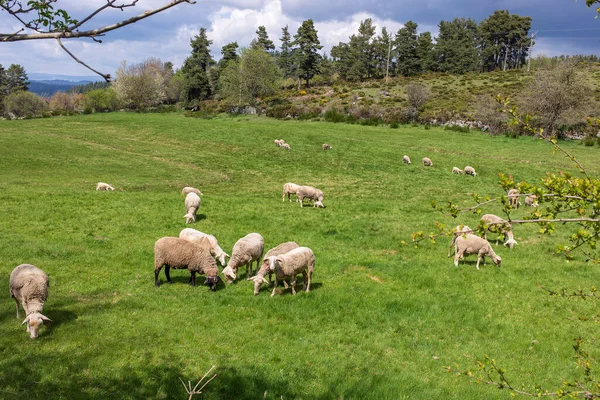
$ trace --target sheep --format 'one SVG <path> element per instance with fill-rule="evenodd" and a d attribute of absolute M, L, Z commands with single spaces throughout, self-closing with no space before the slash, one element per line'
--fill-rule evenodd
<path fill-rule="evenodd" d="M 469 226 L 463 225 L 458 225 L 452 231 L 453 235 L 449 248 L 448 252 L 448 256 L 449 258 L 452 254 L 452 250 L 454 249 L 454 245 L 457 237 L 467 233 L 472 233 L 473 231 Z"/>
<path fill-rule="evenodd" d="M 200 242 L 203 238 L 207 238 L 211 244 L 209 249 L 212 256 L 224 267 L 226 266 L 226 257 L 231 257 L 226 253 L 225 253 L 219 245 L 217 240 L 214 235 L 207 234 L 191 228 L 185 228 L 179 233 L 179 238 L 187 240 L 191 242 Z"/>
<path fill-rule="evenodd" d="M 277 284 L 279 280 L 290 279 L 290 285 L 292 289 L 292 295 L 296 294 L 295 286 L 298 273 L 302 273 L 303 277 L 303 289 L 309 292 L 312 275 L 314 270 L 315 258 L 313 251 L 307 247 L 299 247 L 284 254 L 274 257 L 269 257 L 269 269 L 275 273 L 275 282 L 271 298 L 275 295 L 277 288 Z"/>
<path fill-rule="evenodd" d="M 322 191 L 316 188 L 309 186 L 299 186 L 296 194 L 302 208 L 303 206 L 303 200 L 306 199 L 313 200 L 314 202 L 313 207 L 317 207 L 324 208 L 323 201 L 324 196 Z"/>
<path fill-rule="evenodd" d="M 281 244 L 276 247 L 269 250 L 265 255 L 263 259 L 263 263 L 255 276 L 248 278 L 248 280 L 252 280 L 254 283 L 254 295 L 258 294 L 263 283 L 267 283 L 270 287 L 273 271 L 270 270 L 270 258 L 289 252 L 289 251 L 299 247 L 297 243 L 293 242 L 286 242 Z M 268 274 L 269 278 L 268 282 L 264 277 Z M 286 290 L 288 286 L 284 279 L 284 283 Z"/>
<path fill-rule="evenodd" d="M 186 195 L 185 201 L 186 213 L 184 216 L 187 225 L 188 224 L 196 221 L 196 215 L 197 211 L 200 206 L 200 198 L 195 192 L 191 192 Z"/>
<path fill-rule="evenodd" d="M 500 234 L 506 238 L 508 238 L 504 245 L 504 247 L 508 245 L 511 250 L 517 243 L 514 239 L 511 223 L 493 214 L 486 214 L 481 217 L 480 221 L 486 228 L 484 232 L 483 238 L 487 240 L 487 233 L 491 232 Z"/>
<path fill-rule="evenodd" d="M 107 183 L 102 182 L 98 182 L 96 187 L 96 191 L 106 191 L 110 190 L 113 191 L 115 190 L 114 187 Z"/>
<path fill-rule="evenodd" d="M 520 201 L 519 190 L 517 189 L 510 189 L 508 192 L 508 202 L 511 207 L 516 208 L 518 209 L 521 203 Z"/>
<path fill-rule="evenodd" d="M 197 189 L 193 187 L 184 187 L 181 192 L 184 195 L 186 195 L 190 193 L 194 193 L 200 196 L 204 195 Z"/>
<path fill-rule="evenodd" d="M 466 165 L 464 169 L 464 174 L 466 175 L 477 176 L 477 173 L 476 173 L 474 168 L 470 166 Z"/>
<path fill-rule="evenodd" d="M 331 150 L 332 148 L 333 147 L 329 144 L 326 143 L 322 145 L 322 149 L 325 150 Z"/>
<path fill-rule="evenodd" d="M 252 263 L 256 260 L 258 270 L 259 263 L 264 251 L 264 238 L 258 233 L 250 233 L 237 241 L 232 250 L 232 254 L 227 266 L 223 269 L 222 273 L 225 277 L 226 281 L 230 283 L 237 278 L 238 268 L 241 266 L 246 265 L 246 276 L 250 277 L 252 273 Z"/>
<path fill-rule="evenodd" d="M 177 269 L 188 269 L 191 275 L 190 282 L 192 286 L 196 286 L 196 273 L 203 274 L 207 276 L 205 283 L 209 285 L 211 291 L 215 291 L 219 280 L 217 265 L 209 250 L 211 245 L 209 240 L 205 238 L 198 242 L 192 242 L 176 237 L 162 237 L 156 241 L 154 249 L 155 284 L 156 288 L 160 286 L 158 278 L 161 269 L 165 265 L 165 273 L 168 283 L 172 283 L 170 276 L 170 268 Z"/>
<path fill-rule="evenodd" d="M 452 169 L 452 173 L 455 174 L 463 174 L 463 170 L 462 170 L 457 167 L 453 167 Z"/>
<path fill-rule="evenodd" d="M 496 255 L 491 245 L 487 240 L 473 234 L 468 233 L 463 235 L 459 235 L 456 239 L 455 244 L 454 266 L 458 267 L 459 259 L 463 259 L 465 255 L 476 254 L 478 255 L 476 267 L 479 270 L 480 261 L 484 259 L 486 255 L 491 258 L 495 265 L 499 267 L 501 266 L 501 256 Z"/>
<path fill-rule="evenodd" d="M 295 194 L 297 195 L 298 188 L 301 186 L 290 182 L 283 184 L 283 190 L 282 201 L 285 201 L 285 197 L 287 193 L 288 199 L 290 202 L 291 200 L 291 194 Z M 296 201 L 298 201 L 298 198 L 296 198 Z"/>
<path fill-rule="evenodd" d="M 410 160 L 409 156 L 405 155 L 403 157 L 403 163 L 410 164 L 411 164 L 411 160 Z"/>
<path fill-rule="evenodd" d="M 525 205 L 527 206 L 534 207 L 538 207 L 539 205 L 538 201 L 537 200 L 537 196 L 535 195 L 530 195 L 525 197 Z"/>
<path fill-rule="evenodd" d="M 285 143 L 283 139 L 276 139 L 275 138 L 274 143 L 276 147 L 281 147 L 281 145 Z"/>
<path fill-rule="evenodd" d="M 289 144 L 285 143 L 283 143 L 280 147 L 287 150 L 291 150 L 291 148 Z"/>
<path fill-rule="evenodd" d="M 27 324 L 26 332 L 28 332 L 31 339 L 37 338 L 39 330 L 45 321 L 52 322 L 50 319 L 42 314 L 44 304 L 48 297 L 49 278 L 45 272 L 33 265 L 29 264 L 21 264 L 13 269 L 10 276 L 9 286 L 10 288 L 10 296 L 16 301 L 16 317 L 19 318 L 19 304 L 21 304 L 27 316 L 21 325 Z"/>
<path fill-rule="evenodd" d="M 423 159 L 423 166 L 432 167 L 433 165 L 432 160 L 426 157 L 424 158 Z"/>

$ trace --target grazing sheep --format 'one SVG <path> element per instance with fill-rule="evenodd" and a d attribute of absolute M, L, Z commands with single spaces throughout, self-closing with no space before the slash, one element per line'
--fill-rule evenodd
<path fill-rule="evenodd" d="M 190 282 L 192 286 L 196 286 L 196 273 L 203 274 L 207 276 L 205 283 L 209 285 L 211 291 L 215 291 L 219 280 L 217 265 L 209 250 L 211 245 L 209 240 L 206 237 L 199 242 L 191 242 L 184 239 L 173 237 L 163 237 L 156 241 L 154 249 L 155 285 L 159 286 L 158 276 L 163 266 L 165 266 L 165 273 L 168 283 L 172 283 L 170 276 L 170 268 L 177 269 L 188 269 L 191 275 Z"/>
<path fill-rule="evenodd" d="M 290 182 L 283 184 L 283 192 L 282 201 L 285 201 L 285 196 L 287 195 L 288 196 L 288 200 L 291 201 L 291 194 L 295 194 L 297 195 L 298 188 L 301 186 Z M 296 201 L 298 201 L 298 198 L 296 198 Z"/>
<path fill-rule="evenodd" d="M 179 238 L 187 240 L 191 242 L 199 242 L 206 238 L 210 241 L 210 252 L 213 257 L 220 262 L 221 266 L 226 267 L 226 257 L 231 257 L 226 253 L 225 253 L 219 245 L 217 240 L 214 235 L 207 234 L 191 228 L 185 228 L 179 233 Z"/>
<path fill-rule="evenodd" d="M 459 259 L 463 259 L 465 255 L 477 254 L 478 256 L 476 267 L 478 270 L 481 261 L 487 256 L 493 260 L 494 264 L 500 267 L 501 263 L 501 256 L 496 255 L 492 247 L 488 241 L 473 234 L 466 233 L 468 234 L 460 235 L 456 238 L 455 245 L 454 265 L 458 268 Z"/>
<path fill-rule="evenodd" d="M 291 150 L 291 148 L 289 144 L 285 143 L 283 143 L 280 147 L 287 150 Z"/>
<path fill-rule="evenodd" d="M 264 251 L 264 239 L 259 233 L 250 233 L 237 241 L 233 247 L 231 257 L 227 265 L 222 272 L 228 284 L 237 278 L 238 268 L 241 266 L 246 265 L 246 276 L 249 277 L 252 275 L 252 263 L 256 260 L 258 270 L 259 263 Z"/>
<path fill-rule="evenodd" d="M 452 254 L 452 250 L 454 249 L 454 245 L 457 237 L 463 235 L 467 233 L 472 233 L 473 231 L 469 226 L 463 225 L 457 225 L 453 230 L 453 235 L 449 248 L 448 252 L 448 256 L 449 258 Z"/>
<path fill-rule="evenodd" d="M 403 157 L 403 163 L 410 164 L 411 164 L 411 160 L 410 160 L 409 156 L 405 155 Z"/>
<path fill-rule="evenodd" d="M 463 174 L 463 170 L 462 170 L 457 167 L 453 167 L 452 169 L 452 173 L 455 174 Z"/>
<path fill-rule="evenodd" d="M 539 205 L 538 201 L 537 200 L 537 196 L 535 195 L 530 195 L 525 197 L 525 205 L 527 206 L 534 207 L 538 207 Z"/>
<path fill-rule="evenodd" d="M 309 186 L 299 186 L 296 194 L 302 208 L 304 199 L 306 199 L 314 201 L 313 207 L 317 207 L 324 208 L 323 202 L 324 195 L 322 191 L 316 188 Z"/>
<path fill-rule="evenodd" d="M 270 258 L 289 252 L 289 251 L 299 247 L 297 243 L 293 242 L 286 242 L 281 244 L 276 247 L 269 250 L 265 255 L 263 259 L 263 263 L 255 276 L 248 278 L 248 280 L 252 280 L 254 283 L 254 295 L 258 294 L 263 283 L 267 283 L 270 287 L 273 272 L 270 268 Z M 268 274 L 269 278 L 268 282 L 264 277 Z M 286 290 L 288 286 L 284 279 L 284 283 Z"/>
<path fill-rule="evenodd" d="M 200 196 L 203 195 L 199 190 L 193 187 L 184 187 L 181 193 L 184 195 L 186 195 L 190 193 L 194 193 Z"/>
<path fill-rule="evenodd" d="M 191 192 L 186 195 L 185 201 L 186 213 L 184 217 L 186 220 L 186 224 L 196 221 L 196 215 L 197 211 L 200 206 L 200 198 L 195 192 Z"/>
<path fill-rule="evenodd" d="M 49 279 L 46 273 L 40 269 L 30 264 L 22 264 L 13 269 L 11 274 L 9 283 L 10 291 L 10 296 L 16 301 L 16 308 L 17 318 L 19 318 L 19 304 L 21 304 L 27 316 L 21 325 L 27 324 L 26 332 L 28 332 L 32 340 L 38 337 L 39 328 L 42 326 L 44 321 L 53 322 L 42 314 L 44 304 L 48 296 Z"/>
<path fill-rule="evenodd" d="M 516 208 L 518 209 L 521 203 L 520 201 L 519 190 L 517 189 L 510 189 L 508 192 L 508 202 L 511 207 Z"/>
<path fill-rule="evenodd" d="M 493 214 L 486 214 L 481 217 L 480 221 L 486 226 L 483 237 L 485 239 L 487 239 L 487 232 L 498 233 L 508 240 L 504 243 L 504 247 L 508 245 L 511 250 L 517 243 L 514 239 L 511 223 Z"/>
<path fill-rule="evenodd" d="M 274 143 L 276 147 L 280 147 L 286 142 L 282 139 L 276 139 L 275 138 Z"/>
<path fill-rule="evenodd" d="M 107 183 L 102 182 L 98 182 L 96 187 L 96 191 L 107 191 L 109 190 L 113 191 L 115 190 L 113 186 L 112 186 Z"/>
<path fill-rule="evenodd" d="M 470 166 L 466 165 L 464 169 L 464 174 L 466 175 L 477 176 L 477 173 L 476 173 L 474 168 Z"/>
<path fill-rule="evenodd" d="M 322 149 L 325 150 L 331 150 L 332 148 L 332 146 L 326 143 L 322 145 Z"/>
<path fill-rule="evenodd" d="M 432 167 L 433 165 L 432 160 L 426 157 L 424 158 L 423 159 L 423 166 L 425 166 Z"/>
<path fill-rule="evenodd" d="M 315 258 L 313 251 L 309 248 L 305 247 L 299 247 L 284 254 L 274 257 L 269 257 L 269 269 L 275 273 L 275 282 L 273 291 L 271 296 L 275 296 L 278 281 L 290 278 L 290 285 L 292 289 L 292 294 L 296 295 L 295 287 L 297 275 L 302 273 L 303 277 L 303 288 L 309 293 L 311 278 L 314 270 Z"/>

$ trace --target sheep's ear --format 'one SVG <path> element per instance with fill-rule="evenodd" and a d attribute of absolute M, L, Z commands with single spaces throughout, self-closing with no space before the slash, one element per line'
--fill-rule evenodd
<path fill-rule="evenodd" d="M 263 283 L 269 284 L 267 283 L 269 283 L 263 276 L 262 279 Z"/>
<path fill-rule="evenodd" d="M 22 323 L 20 324 L 23 325 L 27 323 L 29 319 L 29 317 L 26 317 Z"/>
<path fill-rule="evenodd" d="M 47 317 L 43 315 L 41 316 L 42 320 L 49 322 L 53 322 L 52 320 Z"/>

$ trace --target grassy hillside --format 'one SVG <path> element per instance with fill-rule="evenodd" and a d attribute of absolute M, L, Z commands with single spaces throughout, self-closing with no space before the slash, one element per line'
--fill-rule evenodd
<path fill-rule="evenodd" d="M 569 235 L 563 230 L 550 237 L 539 235 L 534 225 L 514 229 L 519 245 L 512 250 L 495 245 L 504 262 L 500 269 L 489 263 L 477 272 L 474 257 L 455 268 L 446 256 L 447 240 L 417 248 L 400 245 L 413 231 L 431 229 L 433 222 L 478 224 L 475 214 L 454 221 L 431 211 L 430 200 L 468 200 L 467 193 L 500 194 L 497 172 L 513 174 L 517 180 L 535 181 L 549 171 L 575 171 L 567 159 L 553 155 L 547 144 L 527 138 L 512 139 L 403 126 L 398 129 L 252 118 L 191 119 L 180 115 L 116 113 L 17 121 L 0 121 L 0 276 L 6 291 L 0 298 L 0 397 L 37 399 L 186 398 L 179 379 L 196 381 L 214 364 L 218 375 L 200 398 L 212 399 L 496 399 L 509 398 L 509 394 L 445 372 L 443 365 L 471 365 L 464 355 L 495 357 L 515 386 L 539 384 L 548 389 L 576 375 L 571 345 L 575 336 L 589 337 L 598 324 L 577 318 L 596 313 L 597 303 L 553 299 L 536 287 L 536 282 L 551 287 L 589 287 L 597 282 L 597 267 L 577 260 L 568 263 L 554 255 L 555 246 Z M 266 249 L 290 239 L 315 250 L 316 264 L 311 292 L 270 297 L 265 287 L 255 298 L 252 283 L 242 280 L 211 293 L 206 286 L 189 287 L 187 271 L 173 271 L 174 284 L 153 287 L 153 244 L 161 236 L 176 236 L 185 226 L 182 186 L 198 186 L 204 194 L 195 229 L 214 234 L 228 253 L 237 239 L 253 231 L 264 235 Z M 15 316 L 14 301 L 8 296 L 8 274 L 19 263 L 33 263 L 50 274 L 50 296 L 43 312 L 55 322 L 43 329 L 38 340 L 31 341 Z M 325 191 L 324 210 L 280 201 L 283 182 L 314 185 Z M 597 149 L 566 143 L 596 177 L 600 171 Z M 477 168 L 477 178 L 451 175 L 451 168 L 468 164 Z M 109 182 L 118 189 L 114 192 L 95 192 L 97 181 Z M 287 152 L 272 145 L 275 138 L 284 138 L 293 148 Z M 423 168 L 418 161 L 425 155 L 433 159 L 434 168 Z M 402 165 L 402 155 L 412 156 L 413 165 Z M 596 358 L 600 353 L 592 342 L 587 350 Z M 325 141 L 334 147 L 327 153 L 320 149 Z"/>

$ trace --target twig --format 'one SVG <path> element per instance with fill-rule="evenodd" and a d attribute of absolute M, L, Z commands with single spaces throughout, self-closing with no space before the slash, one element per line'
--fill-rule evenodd
<path fill-rule="evenodd" d="M 105 79 L 106 82 L 110 82 L 111 77 L 110 74 L 103 74 L 100 72 L 94 69 L 82 61 L 80 60 L 65 47 L 61 41 L 60 38 L 56 38 L 57 41 L 63 50 L 68 54 L 76 61 L 92 71 L 97 74 L 101 76 Z"/>
<path fill-rule="evenodd" d="M 202 393 L 202 391 L 208 384 L 210 382 L 218 375 L 216 374 L 215 374 L 209 379 L 198 389 L 198 387 L 204 380 L 208 375 L 216 366 L 213 365 L 198 382 L 194 387 L 193 389 L 189 380 L 187 386 L 181 378 L 179 378 L 189 396 L 188 400 L 191 400 L 194 395 Z"/>

